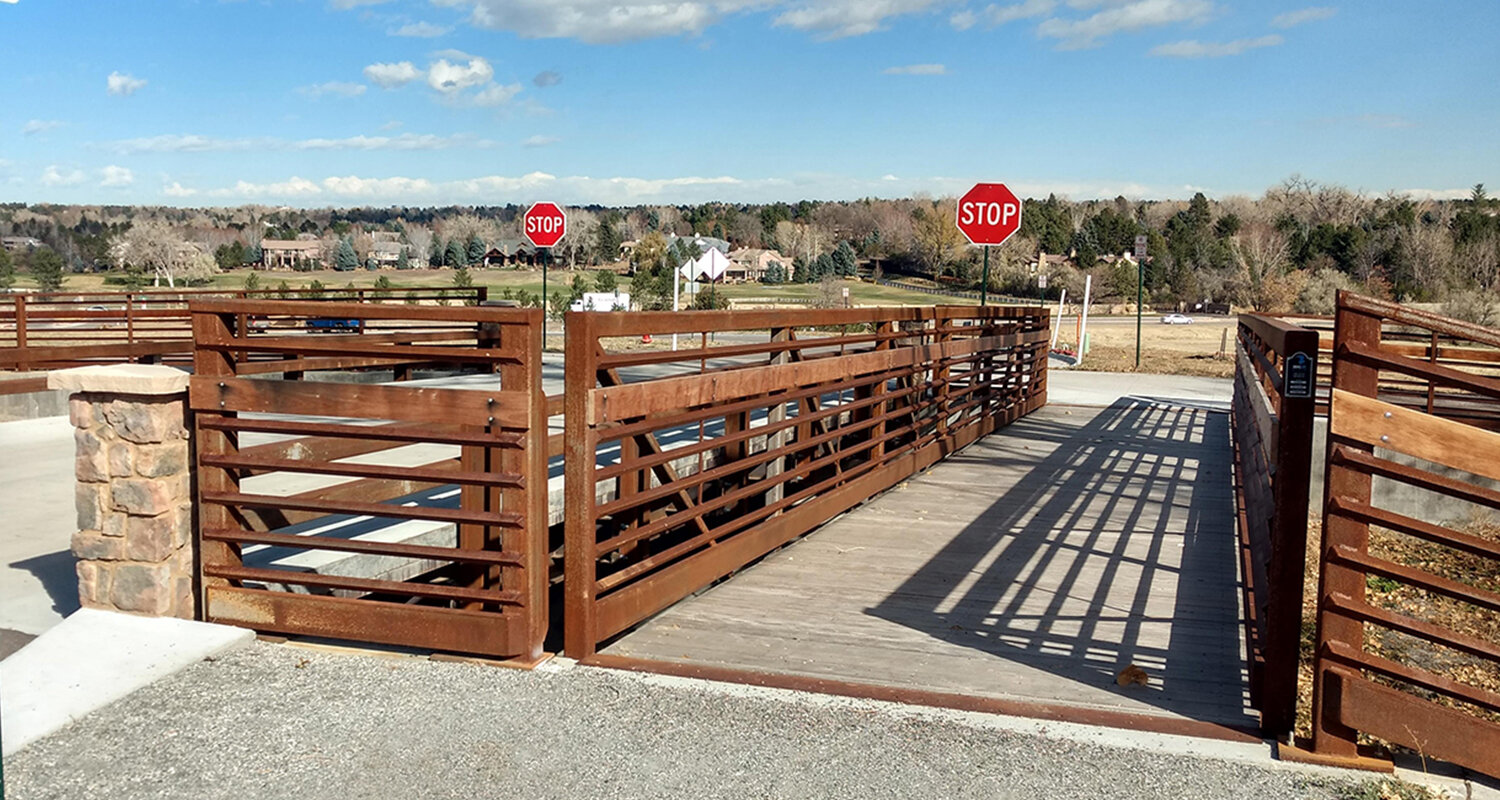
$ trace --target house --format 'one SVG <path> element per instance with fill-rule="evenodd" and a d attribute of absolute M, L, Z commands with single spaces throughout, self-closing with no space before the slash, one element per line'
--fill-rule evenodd
<path fill-rule="evenodd" d="M 399 262 L 402 251 L 407 247 L 398 241 L 377 240 L 373 241 L 369 256 L 377 268 L 395 268 Z"/>
<path fill-rule="evenodd" d="M 22 236 L 10 236 L 0 238 L 0 245 L 7 251 L 23 251 L 38 248 L 43 246 L 43 242 L 35 238 Z"/>
<path fill-rule="evenodd" d="M 262 263 L 265 269 L 295 268 L 296 265 L 308 262 L 321 262 L 323 258 L 323 243 L 316 239 L 282 240 L 274 240 L 266 239 L 261 242 L 262 256 Z"/>
<path fill-rule="evenodd" d="M 1044 252 L 1040 252 L 1036 260 L 1032 261 L 1029 265 L 1030 269 L 1033 273 L 1040 272 L 1051 274 L 1053 270 L 1064 268 L 1068 263 L 1068 256 L 1059 254 L 1048 254 Z"/>
<path fill-rule="evenodd" d="M 723 239 L 707 236 L 680 237 L 674 234 L 668 234 L 666 238 L 666 244 L 669 251 L 675 242 L 681 239 L 689 243 L 696 245 L 701 253 L 711 248 L 728 255 L 730 250 L 730 243 Z M 620 248 L 620 260 L 628 262 L 639 242 L 635 240 L 622 241 Z"/>
<path fill-rule="evenodd" d="M 759 248 L 743 248 L 727 254 L 731 265 L 725 273 L 725 281 L 730 282 L 757 282 L 763 280 L 767 271 L 772 264 L 780 264 L 788 277 L 792 274 L 791 260 L 774 250 Z"/>
<path fill-rule="evenodd" d="M 534 266 L 537 262 L 537 249 L 529 241 L 521 239 L 502 239 L 491 249 L 486 254 L 483 262 L 484 266 Z"/>

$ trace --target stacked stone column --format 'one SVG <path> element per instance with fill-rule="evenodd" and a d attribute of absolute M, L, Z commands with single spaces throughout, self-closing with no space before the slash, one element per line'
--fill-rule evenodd
<path fill-rule="evenodd" d="M 148 615 L 194 618 L 195 604 L 189 438 L 186 420 L 187 373 L 164 366 L 116 365 L 58 371 L 49 375 L 49 388 L 70 390 L 70 418 L 75 430 L 77 531 L 72 538 L 81 606 Z"/>

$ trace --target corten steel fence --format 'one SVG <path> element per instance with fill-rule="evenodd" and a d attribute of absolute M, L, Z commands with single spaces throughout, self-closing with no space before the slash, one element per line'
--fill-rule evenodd
<path fill-rule="evenodd" d="M 1493 576 L 1500 565 L 1500 546 L 1495 540 L 1381 507 L 1372 488 L 1377 477 L 1449 498 L 1456 509 L 1476 506 L 1500 510 L 1500 494 L 1478 479 L 1500 480 L 1500 434 L 1484 429 L 1500 398 L 1500 331 L 1341 292 L 1335 327 L 1313 709 L 1314 751 L 1335 758 L 1355 758 L 1357 734 L 1364 733 L 1493 775 L 1500 774 L 1500 695 L 1465 676 L 1493 672 L 1500 661 L 1500 644 L 1484 633 L 1500 611 L 1500 595 L 1472 574 Z M 1367 596 L 1367 580 L 1407 587 L 1422 602 L 1396 608 Z M 1418 561 L 1389 554 L 1387 541 L 1409 542 L 1427 549 Z M 1406 648 L 1375 650 L 1371 637 L 1407 642 Z M 1467 576 L 1450 568 L 1457 558 L 1481 565 Z M 1450 608 L 1462 616 L 1433 616 L 1432 609 Z M 1462 662 L 1471 672 L 1444 670 L 1443 666 Z M 1427 657 L 1407 658 L 1403 652 L 1428 652 Z M 1399 329 L 1393 342 L 1383 330 Z"/>
<path fill-rule="evenodd" d="M 1232 412 L 1235 494 L 1244 592 L 1246 646 L 1251 704 L 1260 711 L 1262 730 L 1276 737 L 1291 730 L 1295 719 L 1304 568 L 1305 564 L 1318 341 L 1319 333 L 1264 315 L 1248 314 L 1239 316 Z"/>
<path fill-rule="evenodd" d="M 330 289 L 319 292 L 304 290 L 234 290 L 190 289 L 161 291 L 27 293 L 0 299 L 0 369 L 19 372 L 42 371 L 92 364 L 147 362 L 189 364 L 193 353 L 189 302 L 195 299 L 240 299 L 472 304 L 486 300 L 486 288 L 439 287 L 422 289 Z M 30 379 L 0 381 L 0 395 L 46 390 L 45 375 Z"/>
<path fill-rule="evenodd" d="M 1048 311 L 1034 308 L 933 307 L 929 308 L 615 314 L 580 312 L 567 315 L 565 418 L 565 651 L 586 658 L 609 639 L 986 434 L 1045 404 Z M 664 337 L 685 333 L 682 348 L 674 351 L 627 349 L 644 336 Z"/>
<path fill-rule="evenodd" d="M 210 300 L 190 305 L 196 345 L 191 386 L 204 618 L 263 630 L 518 658 L 539 657 L 547 625 L 546 404 L 541 381 L 541 310 L 507 308 Z M 360 333 L 310 334 L 301 323 L 327 317 L 360 321 Z M 268 328 L 247 324 L 247 320 L 268 320 Z"/>

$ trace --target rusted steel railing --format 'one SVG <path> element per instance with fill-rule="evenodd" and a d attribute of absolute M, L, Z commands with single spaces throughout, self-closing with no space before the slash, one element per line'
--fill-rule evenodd
<path fill-rule="evenodd" d="M 1048 311 L 1034 308 L 933 307 L 929 308 L 613 314 L 580 312 L 567 315 L 565 473 L 565 649 L 571 656 L 589 657 L 600 643 L 775 549 L 984 435 L 1045 404 Z M 661 347 L 674 333 L 682 336 L 676 352 Z M 647 350 L 642 337 L 657 337 Z"/>
<path fill-rule="evenodd" d="M 330 289 L 317 292 L 306 290 L 232 290 L 190 289 L 163 291 L 26 293 L 0 299 L 0 371 L 42 371 L 92 364 L 150 362 L 186 365 L 191 362 L 193 348 L 189 302 L 196 299 L 236 299 L 475 304 L 487 298 L 486 288 L 441 287 L 418 289 Z M 0 381 L 0 394 L 44 390 L 45 377 L 35 380 Z"/>
<path fill-rule="evenodd" d="M 1480 562 L 1475 574 L 1493 576 L 1500 565 L 1500 542 L 1382 507 L 1379 479 L 1445 497 L 1458 515 L 1468 508 L 1500 509 L 1500 434 L 1486 430 L 1500 399 L 1500 331 L 1341 292 L 1335 327 L 1313 708 L 1314 752 L 1333 759 L 1355 759 L 1360 732 L 1492 775 L 1500 775 L 1500 694 L 1464 675 L 1493 673 L 1500 664 L 1500 643 L 1493 639 L 1495 613 L 1500 613 L 1500 596 L 1488 582 L 1452 572 L 1454 558 Z M 1374 602 L 1366 591 L 1369 580 L 1406 588 L 1422 601 L 1415 606 L 1395 606 Z M 1391 541 L 1426 548 L 1419 559 L 1400 558 Z M 1395 637 L 1405 645 L 1381 651 L 1371 647 L 1372 637 Z M 1435 648 L 1440 657 L 1408 658 L 1403 653 Z M 1452 605 L 1456 615 L 1434 616 L 1430 611 Z M 1466 664 L 1465 670 L 1444 670 L 1456 660 Z"/>
<path fill-rule="evenodd" d="M 1246 314 L 1239 317 L 1232 410 L 1235 491 L 1244 593 L 1246 646 L 1251 704 L 1260 711 L 1262 730 L 1273 737 L 1291 731 L 1295 716 L 1307 528 L 1318 349 L 1318 333 L 1262 314 Z"/>
<path fill-rule="evenodd" d="M 210 300 L 190 305 L 196 345 L 190 395 L 194 424 L 204 618 L 263 630 L 526 659 L 540 657 L 547 624 L 546 403 L 541 384 L 541 311 L 533 309 Z M 311 334 L 308 320 L 341 320 L 336 333 Z"/>

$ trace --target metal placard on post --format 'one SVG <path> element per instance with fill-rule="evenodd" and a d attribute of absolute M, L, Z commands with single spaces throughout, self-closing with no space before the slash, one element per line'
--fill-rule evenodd
<path fill-rule="evenodd" d="M 1282 396 L 1294 398 L 1308 398 L 1313 397 L 1314 361 L 1306 352 L 1295 352 L 1285 359 Z"/>

